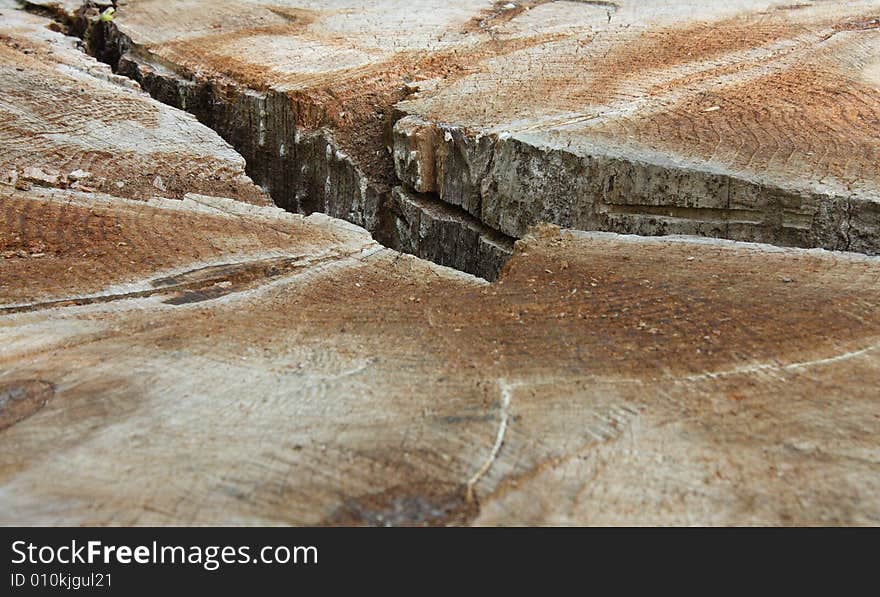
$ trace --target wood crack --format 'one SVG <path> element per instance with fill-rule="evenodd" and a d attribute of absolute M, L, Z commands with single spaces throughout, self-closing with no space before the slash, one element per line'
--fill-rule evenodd
<path fill-rule="evenodd" d="M 468 501 L 474 500 L 474 488 L 483 476 L 489 471 L 496 460 L 503 444 L 507 430 L 510 413 L 511 395 L 511 388 L 504 379 L 498 381 L 499 388 L 501 396 L 499 425 L 496 433 L 496 437 L 491 450 L 486 460 L 482 465 L 467 482 L 466 487 L 466 494 Z"/>

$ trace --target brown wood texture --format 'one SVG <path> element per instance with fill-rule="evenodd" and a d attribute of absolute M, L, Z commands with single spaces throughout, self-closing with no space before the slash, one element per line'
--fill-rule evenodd
<path fill-rule="evenodd" d="M 321 214 L 306 216 L 281 210 L 245 174 L 245 160 L 206 125 L 155 99 L 86 54 L 48 18 L 0 1 L 0 492 L 1 524 L 562 524 L 880 524 L 880 257 L 693 237 L 642 237 L 541 225 L 514 229 L 510 202 L 495 219 L 483 208 L 521 183 L 510 179 L 502 192 L 487 183 L 478 209 L 449 173 L 503 168 L 534 182 L 548 163 L 571 164 L 537 138 L 566 134 L 615 156 L 618 173 L 649 148 L 667 171 L 683 154 L 698 172 L 720 167 L 768 192 L 778 179 L 801 194 L 848 187 L 822 196 L 826 206 L 870 204 L 876 177 L 876 35 L 869 18 L 877 3 L 810 2 L 799 8 L 772 2 L 689 3 L 528 2 L 511 8 L 485 2 L 407 3 L 206 2 L 162 3 L 129 1 L 112 21 L 135 45 L 126 50 L 147 88 L 146 65 L 180 83 L 185 72 L 225 78 L 229 98 L 272 90 L 328 113 L 287 130 L 329 139 L 371 186 L 398 187 L 392 196 L 428 213 L 462 197 L 448 222 L 519 240 L 494 283 L 381 245 L 364 228 Z M 371 129 L 354 121 L 368 104 L 399 111 L 393 133 L 376 142 Z M 419 68 L 441 80 L 405 97 L 376 87 L 384 76 L 426 81 Z M 594 105 L 619 111 L 594 123 L 561 124 L 562 113 L 591 113 Z M 480 148 L 492 154 L 492 168 L 471 170 Z M 756 105 L 763 84 L 779 104 Z M 69 2 L 55 14 L 73 18 L 79 4 Z M 378 148 L 385 156 L 370 163 L 366 148 Z M 477 149 L 472 153 L 442 150 L 444 144 Z M 345 95 L 357 83 L 375 91 Z M 367 134 L 361 147 L 346 130 Z M 444 245 L 446 236 L 421 240 Z"/>

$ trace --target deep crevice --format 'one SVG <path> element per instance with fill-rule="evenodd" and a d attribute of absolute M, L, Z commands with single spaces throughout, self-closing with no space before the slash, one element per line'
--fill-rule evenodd
<path fill-rule="evenodd" d="M 94 8 L 72 15 L 52 14 L 82 40 L 88 53 L 109 65 L 119 74 L 135 80 L 158 101 L 189 112 L 231 144 L 245 160 L 248 175 L 265 189 L 279 207 L 303 214 L 319 212 L 360 225 L 385 246 L 493 280 L 511 253 L 510 246 L 534 224 L 543 220 L 567 228 L 656 236 L 683 234 L 780 245 L 876 253 L 880 208 L 853 197 L 832 197 L 819 192 L 784 188 L 729 174 L 598 154 L 577 155 L 561 148 L 537 148 L 514 138 L 482 137 L 489 146 L 473 145 L 474 155 L 460 154 L 464 130 L 453 130 L 401 113 L 394 107 L 401 89 L 369 91 L 366 98 L 356 95 L 352 104 L 371 113 L 358 116 L 360 122 L 369 116 L 384 127 L 384 134 L 372 125 L 368 133 L 359 137 L 339 122 L 339 109 L 348 107 L 333 89 L 322 89 L 312 95 L 282 93 L 234 82 L 183 71 L 136 46 L 111 22 L 101 22 Z M 518 175 L 517 167 L 534 161 L 541 164 L 546 174 L 536 181 Z M 402 135 L 397 129 L 410 118 L 425 130 Z M 494 167 L 496 158 L 506 161 L 506 170 Z M 495 235 L 503 242 L 484 242 Z"/>
<path fill-rule="evenodd" d="M 304 126 L 303 121 L 321 122 L 321 105 L 305 103 L 273 90 L 257 90 L 179 72 L 136 50 L 128 37 L 111 22 L 98 20 L 98 8 L 85 6 L 73 14 L 28 4 L 25 8 L 49 16 L 82 42 L 84 51 L 112 68 L 114 72 L 138 82 L 155 100 L 190 113 L 229 143 L 245 159 L 247 176 L 266 190 L 277 206 L 289 211 L 305 214 L 319 212 L 354 223 L 366 229 L 382 245 L 494 281 L 511 253 L 514 239 L 491 229 L 456 206 L 447 204 L 435 196 L 418 195 L 417 200 L 406 201 L 410 218 L 404 217 L 400 197 L 411 193 L 394 174 L 389 145 L 393 125 L 403 115 L 391 107 L 384 121 L 385 142 L 374 150 L 381 152 L 379 174 L 372 176 L 364 172 L 357 161 L 337 143 L 330 128 Z M 432 236 L 410 234 L 413 208 L 423 210 L 419 220 Z"/>

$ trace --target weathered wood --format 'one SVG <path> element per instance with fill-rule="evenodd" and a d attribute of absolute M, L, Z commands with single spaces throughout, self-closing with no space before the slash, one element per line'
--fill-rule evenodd
<path fill-rule="evenodd" d="M 880 362 L 880 264 L 876 259 L 754 247 L 541 231 L 520 245 L 503 278 L 493 285 L 389 251 L 336 224 L 226 213 L 192 205 L 172 207 L 194 245 L 211 244 L 218 222 L 248 231 L 249 252 L 208 251 L 180 266 L 158 265 L 136 282 L 104 289 L 80 306 L 58 306 L 54 288 L 28 308 L 4 309 L 0 326 L 3 411 L 28 400 L 0 434 L 0 518 L 5 523 L 132 524 L 197 523 L 477 523 L 876 524 L 880 515 L 880 465 L 878 461 Z M 66 192 L 24 197 L 12 204 L 65 204 L 67 211 L 89 210 Z M 160 223 L 168 202 L 139 209 L 139 225 Z M 33 280 L 52 268 L 53 258 L 33 259 Z M 507 425 L 497 457 L 487 464 L 502 421 Z M 342 243 L 316 240 L 323 229 L 345 239 Z M 124 213 L 128 205 L 111 198 L 106 208 Z M 228 210 L 230 201 L 210 200 L 208 205 Z M 254 239 L 261 228 L 271 241 Z M 150 249 L 134 242 L 134 253 Z"/>
<path fill-rule="evenodd" d="M 410 116 L 396 126 L 415 133 L 395 136 L 398 173 L 409 160 L 436 174 L 421 181 L 421 189 L 461 206 L 502 232 L 517 237 L 538 220 L 571 227 L 651 234 L 687 233 L 798 246 L 816 246 L 874 253 L 880 252 L 880 143 L 880 79 L 880 2 L 695 2 L 639 1 L 612 3 L 531 2 L 531 11 L 503 10 L 481 22 L 492 39 L 504 40 L 544 33 L 552 38 L 480 63 L 475 72 L 420 94 L 398 106 Z M 469 185 L 458 182 L 463 164 L 483 174 Z M 426 153 L 413 145 L 413 135 L 430 140 Z M 488 134 L 486 147 L 474 141 Z"/>
<path fill-rule="evenodd" d="M 128 79 L 117 75 L 76 48 L 75 40 L 47 29 L 47 20 L 5 7 L 0 42 L 0 146 L 0 175 L 9 184 L 83 188 L 131 198 L 167 197 L 180 199 L 187 192 L 221 195 L 266 205 L 269 199 L 244 175 L 245 160 L 215 134 L 190 116 L 151 99 Z"/>
<path fill-rule="evenodd" d="M 690 238 L 643 238 L 539 226 L 523 236 L 497 283 L 487 281 L 382 247 L 356 226 L 318 214 L 306 218 L 260 203 L 260 191 L 241 177 L 242 160 L 206 128 L 114 78 L 38 17 L 0 6 L 0 79 L 0 107 L 5 111 L 0 161 L 17 175 L 0 186 L 0 523 L 79 524 L 642 524 L 880 524 L 880 257 Z M 91 161 L 89 170 L 114 183 L 206 153 L 223 164 L 220 188 L 206 187 L 200 169 L 163 197 L 147 178 L 131 196 L 112 183 L 95 188 L 70 176 L 70 165 L 97 143 L 131 148 L 136 156 L 113 171 L 111 159 Z M 400 188 L 394 195 L 413 243 L 423 228 L 469 248 L 491 237 L 467 204 L 445 216 L 437 198 Z M 413 27 L 415 47 L 455 24 L 458 38 L 487 35 L 470 6 L 458 4 L 398 24 Z M 401 18 L 384 6 L 378 12 L 321 14 L 306 27 L 337 27 L 358 42 L 376 34 L 368 27 Z M 167 14 L 164 36 L 183 36 L 188 28 L 205 49 L 217 15 L 242 15 L 241 8 L 219 3 L 217 12 Z M 144 9 L 143 27 L 169 4 L 130 1 L 119 14 L 121 28 Z M 278 12 L 294 28 L 305 13 L 257 8 L 241 17 L 242 28 Z M 557 9 L 547 4 L 492 23 L 512 27 L 540 14 L 545 25 Z M 108 103 L 121 113 L 104 124 L 113 133 L 96 140 L 93 121 Z M 470 145 L 466 128 L 452 128 L 453 144 L 482 149 L 506 141 L 498 136 Z M 24 180 L 28 166 L 58 169 L 58 178 Z M 82 102 L 69 96 L 69 76 L 86 90 Z M 42 59 L 18 56 L 29 43 Z M 336 156 L 327 159 L 354 164 L 354 153 Z M 405 212 L 431 201 L 419 217 Z M 139 147 L 165 146 L 160 157 Z M 726 2 L 729 11 L 757 3 Z M 161 115 L 147 125 L 141 114 Z"/>
<path fill-rule="evenodd" d="M 880 192 L 878 186 L 880 119 L 880 2 L 872 1 L 792 3 L 788 0 L 578 2 L 553 0 L 424 2 L 405 1 L 308 3 L 303 1 L 175 2 L 134 0 L 121 7 L 112 23 L 91 28 L 91 48 L 163 100 L 193 112 L 221 133 L 247 158 L 252 176 L 269 189 L 278 204 L 307 213 L 317 210 L 363 225 L 388 245 L 428 255 L 449 253 L 437 237 L 411 249 L 388 188 L 398 184 L 424 194 L 454 219 L 466 212 L 496 232 L 516 239 L 539 220 L 579 229 L 645 234 L 687 234 L 878 254 L 880 250 Z M 490 278 L 495 273 L 479 266 L 468 270 Z M 452 255 L 443 263 L 467 262 L 466 256 Z M 393 157 L 385 151 L 393 125 Z"/>

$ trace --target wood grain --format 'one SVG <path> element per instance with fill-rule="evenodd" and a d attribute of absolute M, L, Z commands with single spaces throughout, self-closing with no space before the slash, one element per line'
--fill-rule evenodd
<path fill-rule="evenodd" d="M 523 225 L 511 257 L 494 283 L 383 247 L 364 229 L 319 213 L 306 217 L 275 208 L 243 174 L 244 161 L 214 133 L 177 109 L 158 103 L 81 53 L 73 40 L 47 28 L 49 20 L 0 4 L 0 136 L 0 164 L 13 171 L 0 188 L 0 523 L 53 525 L 527 524 L 880 525 L 880 257 L 680 236 L 653 238 L 535 226 L 500 213 L 500 227 Z M 843 13 L 865 11 L 866 3 L 818 3 L 796 10 L 750 1 L 713 2 L 711 15 L 689 2 L 609 3 L 531 2 L 507 15 L 502 4 L 455 2 L 433 12 L 426 3 L 382 3 L 350 12 L 344 2 L 305 7 L 303 3 L 216 3 L 216 11 L 197 11 L 205 2 L 131 2 L 120 9 L 117 26 L 150 53 L 175 52 L 219 76 L 213 54 L 225 30 L 268 41 L 237 60 L 261 60 L 258 75 L 273 85 L 276 70 L 317 67 L 289 60 L 293 52 L 330 39 L 344 68 L 323 81 L 357 80 L 404 52 L 486 50 L 510 37 L 530 39 L 507 57 L 482 55 L 474 72 L 454 69 L 447 86 L 413 99 L 410 125 L 441 127 L 429 111 L 447 93 L 450 113 L 464 109 L 495 68 L 541 69 L 529 56 L 574 47 L 587 30 L 605 45 L 607 64 L 629 64 L 646 44 L 658 51 L 632 72 L 608 75 L 595 101 L 621 101 L 621 90 L 641 85 L 646 111 L 572 127 L 571 135 L 624 126 L 645 136 L 619 143 L 648 144 L 654 122 L 673 129 L 661 141 L 707 159 L 708 138 L 723 130 L 749 139 L 711 149 L 743 177 L 747 166 L 824 172 L 870 185 L 876 172 L 851 166 L 869 158 L 876 82 L 867 75 L 851 86 L 815 71 L 743 62 L 743 74 L 704 94 L 703 62 L 736 70 L 727 56 L 780 44 L 801 58 L 865 61 L 874 34 Z M 451 146 L 433 155 L 473 161 L 461 167 L 489 177 L 526 156 L 559 169 L 541 171 L 552 194 L 532 198 L 550 206 L 587 177 L 551 179 L 550 173 L 578 171 L 576 159 L 529 144 L 549 130 L 476 142 L 480 124 L 464 119 L 424 137 Z M 462 180 L 442 182 L 457 198 L 455 218 L 433 210 L 444 198 L 400 188 L 393 196 L 408 209 L 432 201 L 410 232 L 432 227 L 446 244 L 460 222 L 477 241 L 493 236 Z M 705 24 L 668 39 L 669 19 L 693 20 L 693 13 L 720 25 L 717 39 Z M 817 130 L 827 132 L 829 155 L 799 162 L 790 156 L 820 144 Z M 672 85 L 671 96 L 653 95 L 643 85 L 668 83 L 671 72 L 698 82 Z M 195 163 L 162 192 L 142 173 L 164 174 Z M 772 93 L 775 100 L 757 109 L 742 84 Z M 107 179 L 105 186 L 71 175 L 75 166 Z M 673 206 L 705 218 L 709 203 Z M 802 89 L 814 89 L 800 111 L 791 106 Z M 806 39 L 831 31 L 832 35 L 810 51 Z M 784 215 L 798 226 L 804 213 L 794 207 Z M 278 84 L 292 85 L 300 74 L 284 72 Z M 230 70 L 233 96 L 243 88 Z M 440 161 L 433 175 L 452 172 Z"/>

